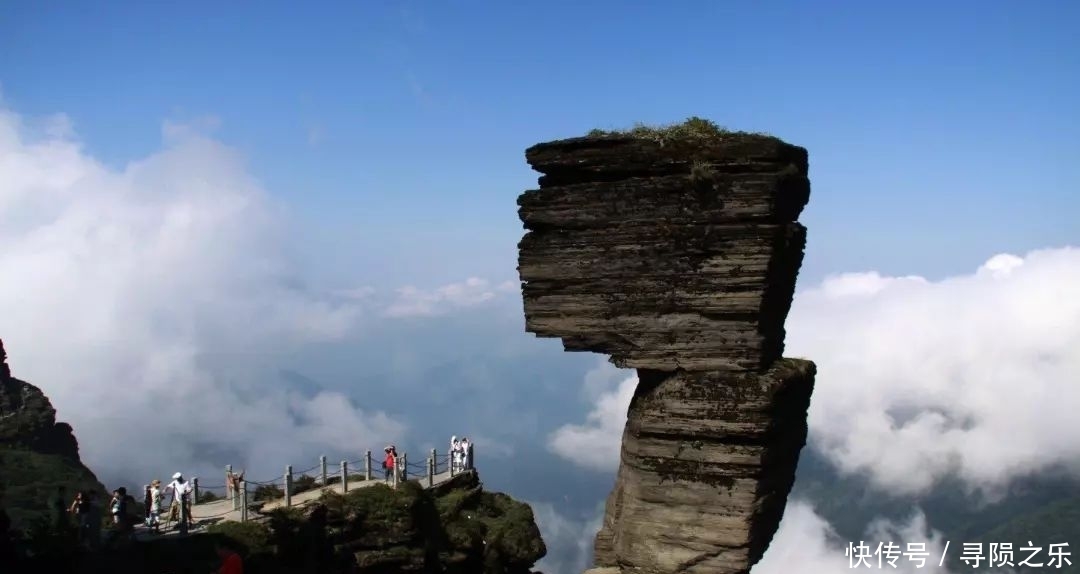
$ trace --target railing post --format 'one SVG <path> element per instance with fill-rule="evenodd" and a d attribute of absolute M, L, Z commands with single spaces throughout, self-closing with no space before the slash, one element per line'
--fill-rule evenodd
<path fill-rule="evenodd" d="M 400 469 L 401 475 L 401 481 L 408 481 L 408 470 L 407 453 L 403 452 L 401 456 L 401 465 Z"/>
<path fill-rule="evenodd" d="M 192 480 L 193 484 L 192 501 L 192 505 L 195 505 L 199 503 L 199 478 L 194 476 Z"/>
<path fill-rule="evenodd" d="M 241 481 L 241 490 L 240 495 L 237 499 L 240 503 L 241 522 L 246 522 L 248 519 L 248 512 L 247 481 Z"/>
<path fill-rule="evenodd" d="M 232 465 L 228 464 L 225 468 L 226 468 L 226 486 L 227 496 L 229 500 L 235 502 L 238 493 L 235 492 L 234 486 L 232 480 Z"/>
<path fill-rule="evenodd" d="M 369 481 L 372 480 L 372 455 L 371 450 L 367 450 L 365 457 L 365 480 Z"/>
<path fill-rule="evenodd" d="M 396 489 L 398 485 L 398 479 L 400 471 L 401 456 L 393 457 L 394 466 L 391 470 L 392 487 Z"/>
<path fill-rule="evenodd" d="M 325 454 L 320 457 L 321 483 L 323 487 L 327 486 L 327 460 Z"/>
<path fill-rule="evenodd" d="M 347 491 L 348 469 L 348 465 L 347 461 L 343 460 L 340 465 L 341 481 L 341 490 L 342 494 L 346 493 Z"/>
<path fill-rule="evenodd" d="M 292 475 L 293 469 L 291 465 L 287 465 L 284 476 L 284 506 L 287 508 L 291 507 L 292 483 Z"/>
<path fill-rule="evenodd" d="M 435 462 L 436 462 L 434 457 L 428 457 L 428 487 L 434 487 L 435 466 Z"/>

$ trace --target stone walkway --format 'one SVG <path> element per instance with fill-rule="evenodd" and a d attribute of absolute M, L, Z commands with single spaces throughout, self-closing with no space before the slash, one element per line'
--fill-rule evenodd
<path fill-rule="evenodd" d="M 205 532 L 207 527 L 213 524 L 225 521 L 241 521 L 241 510 L 235 509 L 233 501 L 224 498 L 219 500 L 193 505 L 192 516 L 195 526 L 188 530 L 190 534 Z M 341 493 L 341 484 L 337 483 L 316 488 L 291 496 L 291 507 L 302 507 L 316 500 L 326 491 Z M 284 507 L 286 500 L 282 497 L 274 500 L 249 504 L 248 520 L 257 520 L 270 511 Z M 141 523 L 136 526 L 135 535 L 137 540 L 148 540 L 156 538 L 179 536 L 180 534 L 173 525 L 166 529 L 166 521 L 161 521 L 161 534 L 155 534 Z M 348 491 L 371 486 L 377 484 L 391 484 L 385 480 L 372 478 L 372 480 L 350 480 L 347 486 Z M 453 476 L 447 471 L 434 475 L 432 486 L 437 486 L 450 480 Z M 428 488 L 428 476 L 409 478 L 409 480 Z M 255 511 L 252 507 L 259 507 L 259 511 Z"/>

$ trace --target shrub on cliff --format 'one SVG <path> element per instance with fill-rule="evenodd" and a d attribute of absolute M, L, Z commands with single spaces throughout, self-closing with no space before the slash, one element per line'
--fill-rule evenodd
<path fill-rule="evenodd" d="M 252 496 L 252 500 L 257 502 L 274 500 L 280 498 L 284 498 L 284 491 L 275 484 L 266 484 L 257 486 Z"/>
<path fill-rule="evenodd" d="M 656 126 L 639 123 L 635 124 L 632 128 L 619 130 L 610 130 L 594 129 L 587 133 L 587 137 L 597 138 L 610 137 L 630 137 L 650 140 L 662 143 L 667 141 L 684 140 L 701 140 L 714 139 L 732 135 L 752 135 L 773 138 L 767 134 L 729 130 L 708 119 L 692 116 L 682 122 Z"/>
<path fill-rule="evenodd" d="M 306 475 L 301 475 L 293 480 L 292 485 L 292 494 L 295 495 L 314 489 L 316 486 L 316 481 L 314 477 Z"/>
<path fill-rule="evenodd" d="M 238 552 L 244 555 L 272 554 L 275 549 L 272 543 L 272 531 L 264 524 L 253 522 L 229 522 L 213 524 L 207 528 L 207 533 L 220 536 L 229 539 Z"/>

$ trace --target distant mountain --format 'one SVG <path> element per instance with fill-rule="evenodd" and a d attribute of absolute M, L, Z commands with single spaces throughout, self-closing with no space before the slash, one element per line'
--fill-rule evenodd
<path fill-rule="evenodd" d="M 900 523 L 906 522 L 915 508 L 922 510 L 930 527 L 941 532 L 951 543 L 948 555 L 953 571 L 978 571 L 960 560 L 964 543 L 982 542 L 986 554 L 990 543 L 1012 542 L 1016 564 L 1025 559 L 1030 552 L 1021 553 L 1019 549 L 1030 545 L 1044 549 L 1031 562 L 1046 562 L 1049 545 L 1068 542 L 1074 565 L 1052 570 L 1056 572 L 1080 572 L 1080 480 L 1061 471 L 1048 471 L 1014 481 L 1004 496 L 993 502 L 982 501 L 977 494 L 969 493 L 957 479 L 944 481 L 927 493 L 919 496 L 894 496 L 874 488 L 865 477 L 842 475 L 815 450 L 808 448 L 803 451 L 791 497 L 812 501 L 818 514 L 827 520 L 846 541 L 857 542 L 865 539 L 865 528 L 873 519 L 884 518 Z M 1043 570 L 1019 568 L 1016 572 Z"/>

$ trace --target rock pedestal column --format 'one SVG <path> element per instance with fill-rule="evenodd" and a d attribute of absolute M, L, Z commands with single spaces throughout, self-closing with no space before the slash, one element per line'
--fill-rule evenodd
<path fill-rule="evenodd" d="M 529 164 L 541 173 L 539 189 L 525 192 L 518 200 L 520 216 L 528 231 L 520 243 L 519 268 L 528 331 L 543 337 L 559 337 L 567 350 L 606 353 L 617 366 L 636 368 L 639 378 L 623 437 L 620 466 L 595 546 L 596 565 L 636 573 L 745 573 L 761 558 L 779 524 L 806 436 L 806 416 L 816 371 L 812 362 L 783 358 L 784 327 L 805 245 L 806 229 L 796 220 L 809 198 L 807 151 L 766 135 L 719 133 L 668 138 L 661 134 L 585 137 L 539 144 L 525 151 Z"/>

